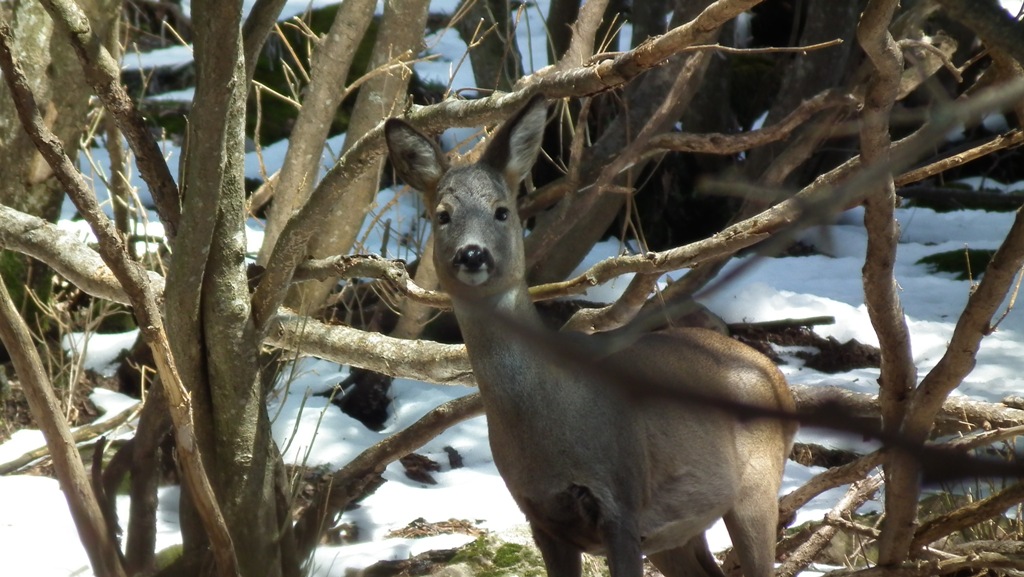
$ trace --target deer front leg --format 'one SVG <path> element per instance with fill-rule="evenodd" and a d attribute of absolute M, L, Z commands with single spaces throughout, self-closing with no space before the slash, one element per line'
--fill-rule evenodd
<path fill-rule="evenodd" d="M 530 524 L 535 542 L 540 550 L 549 577 L 581 577 L 581 553 L 579 549 L 567 542 L 552 536 L 536 525 Z"/>
<path fill-rule="evenodd" d="M 643 577 L 643 562 L 642 551 L 639 533 L 632 519 L 605 519 L 602 525 L 602 532 L 604 539 L 605 549 L 611 577 Z"/>

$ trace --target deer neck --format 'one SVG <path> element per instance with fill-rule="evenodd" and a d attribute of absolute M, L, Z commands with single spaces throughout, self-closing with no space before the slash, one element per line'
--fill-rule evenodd
<path fill-rule="evenodd" d="M 544 330 L 543 323 L 530 298 L 527 286 L 523 284 L 505 291 L 474 300 L 453 298 L 453 307 L 466 344 L 471 364 L 485 401 L 518 396 L 536 380 L 530 377 L 537 353 L 524 341 L 522 330 Z"/>

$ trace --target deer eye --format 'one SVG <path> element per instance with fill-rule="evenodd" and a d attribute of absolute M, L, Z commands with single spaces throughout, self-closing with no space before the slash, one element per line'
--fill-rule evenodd
<path fill-rule="evenodd" d="M 510 212 L 508 208 L 504 207 L 500 207 L 495 210 L 494 218 L 499 221 L 505 221 L 510 217 Z"/>
<path fill-rule="evenodd" d="M 450 213 L 446 210 L 440 210 L 435 213 L 435 218 L 438 225 L 443 225 L 448 224 L 451 220 Z"/>

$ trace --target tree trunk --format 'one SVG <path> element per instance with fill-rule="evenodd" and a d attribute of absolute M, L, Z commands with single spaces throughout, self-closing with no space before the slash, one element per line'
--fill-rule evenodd
<path fill-rule="evenodd" d="M 297 561 L 281 553 L 290 533 L 281 534 L 288 520 L 279 517 L 275 486 L 279 454 L 272 438 L 259 372 L 259 338 L 250 313 L 248 286 L 245 271 L 245 199 L 243 183 L 245 97 L 247 86 L 241 34 L 226 34 L 226 30 L 240 30 L 241 1 L 193 2 L 197 83 L 193 110 L 190 116 L 182 220 L 166 285 L 168 332 L 184 382 L 191 386 L 196 437 L 234 545 L 242 575 L 275 577 L 297 573 Z M 208 540 L 196 521 L 188 498 L 182 498 L 184 559 L 207 556 Z"/>
<path fill-rule="evenodd" d="M 92 91 L 86 82 L 76 55 L 62 36 L 53 34 L 53 22 L 40 4 L 33 0 L 19 0 L 0 8 L 7 13 L 14 33 L 14 55 L 24 68 L 47 125 L 61 139 L 69 156 L 73 159 L 77 157 L 83 135 L 88 126 L 86 116 Z M 0 203 L 55 223 L 59 217 L 64 198 L 64 190 L 20 124 L 7 88 L 0 84 Z M 48 267 L 23 255 L 3 251 L 0 257 L 0 268 L 15 304 L 33 327 L 46 322 L 29 295 L 29 291 L 35 292 L 42 302 L 48 302 L 53 272 Z M 121 2 L 113 0 L 87 0 L 79 3 L 89 16 L 91 27 L 99 39 L 107 39 L 120 17 Z"/>
<path fill-rule="evenodd" d="M 850 73 L 850 64 L 855 48 L 854 35 L 859 15 L 862 9 L 862 2 L 834 2 L 830 0 L 813 0 L 807 3 L 803 29 L 797 38 L 796 45 L 810 45 L 838 38 L 843 39 L 843 44 L 833 49 L 778 56 L 780 63 L 772 74 L 782 75 L 775 98 L 770 104 L 769 114 L 764 124 L 768 125 L 787 115 L 804 101 L 827 89 L 840 86 Z M 752 150 L 745 171 L 750 179 L 759 179 L 775 157 L 783 151 L 788 143 L 779 143 Z M 795 179 L 802 183 L 806 180 L 806 175 L 815 171 L 805 170 L 803 178 Z M 821 130 L 815 125 L 811 130 Z"/>

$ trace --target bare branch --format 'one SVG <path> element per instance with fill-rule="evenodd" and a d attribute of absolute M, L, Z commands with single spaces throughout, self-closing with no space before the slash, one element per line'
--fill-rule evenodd
<path fill-rule="evenodd" d="M 873 326 L 882 344 L 881 397 L 884 424 L 892 430 L 899 426 L 903 409 L 900 399 L 904 399 L 917 380 L 911 356 L 909 334 L 895 285 L 893 266 L 899 232 L 894 218 L 895 192 L 890 172 L 878 187 L 865 199 L 865 224 L 868 234 L 868 247 L 864 269 L 865 300 Z M 863 14 L 858 30 L 858 38 L 875 69 L 868 82 L 861 132 L 861 156 L 865 163 L 885 165 L 890 162 L 889 118 L 897 94 L 903 63 L 901 52 L 887 29 L 898 2 L 891 0 L 872 0 Z"/>
<path fill-rule="evenodd" d="M 935 416 L 932 437 L 952 435 L 963 435 L 991 428 L 1011 428 L 1024 424 L 1024 410 L 1000 404 L 973 400 L 967 397 L 955 396 L 946 399 L 939 414 Z M 827 410 L 830 405 L 841 406 L 845 414 L 862 418 L 867 421 L 877 422 L 880 411 L 877 396 L 855 392 L 835 387 L 826 387 L 798 385 L 790 385 L 798 405 L 804 410 L 811 412 Z M 952 444 L 951 448 L 956 448 L 956 444 Z"/>
<path fill-rule="evenodd" d="M 0 247 L 29 255 L 45 263 L 88 294 L 122 304 L 130 304 L 130 299 L 119 281 L 97 252 L 92 249 L 80 238 L 40 218 L 0 205 Z M 154 293 L 161 294 L 163 289 L 163 277 L 153 272 L 147 272 L 148 279 L 154 288 Z"/>
<path fill-rule="evenodd" d="M 120 561 L 118 546 L 109 533 L 96 495 L 93 490 L 68 425 L 63 419 L 59 404 L 37 352 L 32 337 L 11 300 L 4 282 L 0 278 L 0 337 L 13 362 L 34 419 L 40 427 L 52 452 L 55 472 L 68 504 L 75 525 L 94 571 L 98 576 L 124 577 L 125 571 Z M 5 21 L 0 23 L 0 60 L 3 64 L 3 74 L 6 78 L 10 73 L 10 32 Z"/>
<path fill-rule="evenodd" d="M 590 60 L 594 50 L 596 34 L 604 16 L 608 1 L 604 0 L 585 2 L 580 9 L 575 23 L 571 25 L 572 33 L 570 44 L 564 55 L 555 66 L 560 69 L 564 70 L 583 65 Z"/>
<path fill-rule="evenodd" d="M 258 262 L 264 263 L 289 215 L 307 199 L 316 179 L 327 135 L 333 118 L 346 91 L 338 89 L 344 85 L 359 44 L 372 18 L 375 2 L 371 0 L 345 1 L 339 6 L 331 27 L 313 53 L 310 75 L 312 79 L 304 92 L 301 111 L 296 120 L 281 169 L 267 185 L 274 200 L 267 222 L 264 241 Z"/>
<path fill-rule="evenodd" d="M 622 326 L 633 319 L 647 301 L 647 297 L 655 288 L 661 273 L 642 273 L 635 275 L 620 298 L 610 305 L 599 308 L 584 308 L 577 311 L 565 324 L 560 330 L 579 333 L 590 334 L 608 331 Z"/>
<path fill-rule="evenodd" d="M 888 29 L 899 0 L 869 0 L 857 29 L 857 37 L 873 68 L 868 77 L 860 134 L 861 157 L 865 163 L 885 167 L 885 171 L 866 197 L 864 221 L 868 239 L 863 274 L 865 301 L 871 322 L 879 339 L 882 356 L 879 384 L 883 428 L 889 432 L 899 431 L 904 416 L 906 401 L 916 382 L 917 373 L 912 357 L 909 333 L 894 277 L 894 265 L 899 232 L 894 216 L 895 196 L 890 156 L 889 120 L 898 92 L 903 69 L 902 53 Z M 885 467 L 887 479 L 885 502 L 887 516 L 880 541 L 879 562 L 887 566 L 907 560 L 910 537 L 908 530 L 915 522 L 918 491 L 916 461 L 899 451 L 889 453 Z"/>
<path fill-rule="evenodd" d="M 646 70 L 658 66 L 672 55 L 677 54 L 718 29 L 729 20 L 759 4 L 761 0 L 717 0 L 705 8 L 696 18 L 660 36 L 649 38 L 634 49 L 618 56 L 601 61 L 592 66 L 563 71 L 551 66 L 520 80 L 516 89 L 532 86 L 531 94 L 540 91 L 552 97 L 591 95 L 623 84 Z"/>
<path fill-rule="evenodd" d="M 842 44 L 843 40 L 839 38 L 828 41 L 801 46 L 783 47 L 741 48 L 720 45 L 720 44 L 699 45 L 691 46 L 685 49 L 687 51 L 707 50 L 730 54 L 759 54 L 792 53 L 805 54 L 810 51 L 834 47 Z"/>
<path fill-rule="evenodd" d="M 347 210 L 325 210 L 323 225 L 308 240 L 306 252 L 316 257 L 349 252 L 356 242 L 367 212 L 379 189 L 379 177 L 384 165 L 383 159 L 378 156 L 371 160 L 364 170 L 347 180 L 339 190 L 335 206 L 345 206 Z M 355 144 L 384 120 L 401 112 L 407 99 L 407 87 L 412 75 L 411 66 L 388 67 L 388 73 L 372 77 L 359 89 L 347 129 L 342 152 L 347 155 Z M 386 2 L 370 58 L 369 68 L 383 67 L 395 61 L 406 62 L 415 57 L 423 45 L 423 32 L 429 10 L 429 0 L 405 0 L 401 2 Z M 292 290 L 287 306 L 320 307 L 337 282 L 309 283 Z M 275 267 L 276 251 L 267 262 L 268 270 Z M 364 10 L 371 11 L 372 7 L 361 2 Z M 293 216 L 290 211 L 279 216 L 286 218 Z M 257 328 L 262 318 L 257 314 Z M 331 85 L 324 85 L 325 90 L 331 90 Z"/>
<path fill-rule="evenodd" d="M 681 72 L 669 88 L 661 103 L 650 115 L 645 124 L 627 144 L 625 148 L 618 151 L 610 163 L 602 167 L 598 176 L 593 183 L 594 190 L 587 197 L 593 200 L 597 198 L 597 192 L 608 188 L 613 179 L 629 167 L 634 166 L 643 150 L 650 147 L 650 140 L 664 131 L 664 127 L 673 125 L 682 107 L 693 99 L 710 59 L 707 54 L 693 55 L 684 63 Z M 589 208 L 585 202 L 575 202 L 573 208 L 574 213 L 587 213 Z"/>
<path fill-rule="evenodd" d="M 599 285 L 625 273 L 656 273 L 685 268 L 716 256 L 734 253 L 768 238 L 768 228 L 776 228 L 789 220 L 798 218 L 798 208 L 793 204 L 777 210 L 778 220 L 765 218 L 751 219 L 736 224 L 702 241 L 660 252 L 652 252 L 641 255 L 627 255 L 606 259 L 599 262 L 583 273 L 569 280 L 533 287 L 530 294 L 537 301 L 583 292 L 590 287 Z"/>
<path fill-rule="evenodd" d="M 318 259 L 311 259 L 304 262 L 297 268 L 294 279 L 296 282 L 307 280 L 325 280 L 331 278 L 353 279 L 358 278 L 372 278 L 386 280 L 406 296 L 420 303 L 443 309 L 451 309 L 450 299 L 443 293 L 425 289 L 414 282 L 410 277 L 403 261 L 386 259 L 377 255 L 347 255 Z"/>
<path fill-rule="evenodd" d="M 1024 143 L 1024 132 L 1019 129 L 1015 129 L 1003 134 L 999 135 L 982 144 L 931 163 L 923 167 L 908 171 L 895 178 L 895 185 L 901 187 L 934 176 L 954 167 L 961 166 L 971 161 L 997 151 L 1018 146 Z"/>
<path fill-rule="evenodd" d="M 948 447 L 963 450 L 969 450 L 990 445 L 997 442 L 1004 441 L 1020 436 L 1024 435 L 1024 425 L 1019 425 L 1015 426 L 994 428 L 973 434 L 960 437 L 944 443 Z"/>
<path fill-rule="evenodd" d="M 994 0 L 937 0 L 946 13 L 952 18 L 967 25 L 977 34 L 987 46 L 1001 50 L 1018 62 L 1024 64 L 1024 23 L 1009 17 L 1006 11 Z"/>
<path fill-rule="evenodd" d="M 830 489 L 855 482 L 864 479 L 867 474 L 882 462 L 882 453 L 876 451 L 844 465 L 830 468 L 812 477 L 808 482 L 781 498 L 779 503 L 780 515 L 780 525 L 786 526 L 791 523 L 797 511 L 812 499 Z"/>
<path fill-rule="evenodd" d="M 831 108 L 854 105 L 856 101 L 847 95 L 832 91 L 826 91 L 804 102 L 779 122 L 757 130 L 736 134 L 711 133 L 705 134 L 679 133 L 666 133 L 653 137 L 648 143 L 649 151 L 666 150 L 712 154 L 732 155 L 787 138 L 798 128 L 819 112 Z"/>
<path fill-rule="evenodd" d="M 266 340 L 269 344 L 293 351 L 344 364 L 349 364 L 390 376 L 408 378 L 441 384 L 475 384 L 464 345 L 448 345 L 429 341 L 401 339 L 339 325 L 327 325 L 309 318 L 296 315 L 280 314 L 273 318 Z"/>
<path fill-rule="evenodd" d="M 548 68 L 521 80 L 514 92 L 471 101 L 448 100 L 438 104 L 413 110 L 406 118 L 416 127 L 430 133 L 457 126 L 476 126 L 501 120 L 524 105 L 535 93 L 542 92 L 551 97 L 579 96 L 596 93 L 621 85 L 645 71 L 656 66 L 739 14 L 758 4 L 761 0 L 717 0 L 705 9 L 697 18 L 614 59 L 606 60 L 589 67 L 562 72 Z M 339 193 L 359 177 L 377 166 L 377 161 L 384 153 L 382 125 L 378 125 L 353 144 L 315 189 L 306 203 L 287 223 L 267 262 L 267 271 L 253 295 L 252 304 L 257 327 L 264 327 L 283 301 L 284 295 L 296 267 L 305 257 L 310 239 L 337 201 Z"/>

